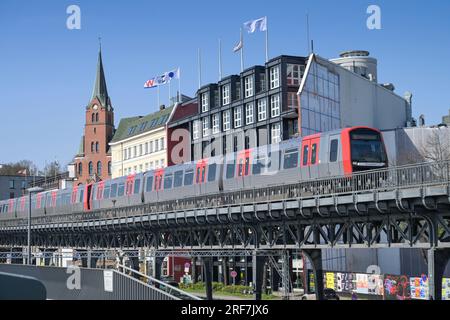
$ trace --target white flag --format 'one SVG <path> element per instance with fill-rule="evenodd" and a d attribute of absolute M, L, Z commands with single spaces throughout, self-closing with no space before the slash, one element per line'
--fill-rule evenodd
<path fill-rule="evenodd" d="M 236 52 L 242 49 L 243 45 L 243 42 L 241 38 L 239 42 L 233 49 L 233 51 Z"/>
<path fill-rule="evenodd" d="M 249 33 L 253 33 L 257 30 L 262 31 L 267 31 L 267 17 L 264 17 L 262 18 L 244 23 L 244 26 L 248 32 Z"/>

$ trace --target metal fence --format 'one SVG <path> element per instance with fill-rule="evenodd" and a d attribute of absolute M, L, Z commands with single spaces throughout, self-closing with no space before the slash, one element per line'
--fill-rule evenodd
<path fill-rule="evenodd" d="M 47 291 L 47 299 L 56 300 L 180 300 L 180 298 L 173 295 L 160 289 L 153 287 L 125 274 L 120 273 L 114 270 L 109 270 L 78 268 L 80 284 L 79 288 L 75 287 L 77 277 L 75 269 L 52 267 L 41 267 L 24 265 L 4 264 L 0 264 L 0 272 L 29 276 L 37 279 L 43 283 Z M 108 279 L 113 281 L 108 283 Z M 107 276 L 104 272 L 108 272 Z"/>
<path fill-rule="evenodd" d="M 214 209 L 218 207 L 227 207 L 231 205 L 266 203 L 279 200 L 298 199 L 304 199 L 335 195 L 370 193 L 402 189 L 440 185 L 449 185 L 450 179 L 450 161 L 439 161 L 426 163 L 393 167 L 377 170 L 360 172 L 350 175 L 303 181 L 297 183 L 227 192 L 218 193 L 168 201 L 163 201 L 140 205 L 121 208 L 106 209 L 67 215 L 67 214 L 43 217 L 33 219 L 33 224 L 73 222 L 112 219 L 110 218 L 130 217 L 148 214 L 200 209 Z M 27 225 L 27 220 L 16 220 L 2 221 L 2 226 L 23 226 Z"/>

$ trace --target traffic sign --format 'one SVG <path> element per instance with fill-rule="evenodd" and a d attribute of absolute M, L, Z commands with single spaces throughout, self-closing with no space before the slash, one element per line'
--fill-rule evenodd
<path fill-rule="evenodd" d="M 234 278 L 238 277 L 237 276 L 237 272 L 236 271 L 232 271 L 231 273 L 231 277 Z"/>

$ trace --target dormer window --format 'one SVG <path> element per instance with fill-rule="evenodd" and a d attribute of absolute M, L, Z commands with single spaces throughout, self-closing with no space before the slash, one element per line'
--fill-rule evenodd
<path fill-rule="evenodd" d="M 201 100 L 202 112 L 207 112 L 209 109 L 209 98 L 208 93 L 205 93 L 201 94 Z"/>
<path fill-rule="evenodd" d="M 225 105 L 223 106 L 230 104 L 230 86 L 229 84 L 222 86 L 222 105 Z"/>

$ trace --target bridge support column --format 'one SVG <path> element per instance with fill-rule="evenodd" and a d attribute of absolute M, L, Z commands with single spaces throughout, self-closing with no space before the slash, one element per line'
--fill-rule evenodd
<path fill-rule="evenodd" d="M 270 273 L 271 279 L 270 277 L 271 288 L 273 292 L 278 292 L 279 290 L 280 275 L 279 274 L 274 266 L 271 266 L 270 269 Z"/>
<path fill-rule="evenodd" d="M 161 257 L 154 256 L 153 259 L 152 264 L 153 262 L 152 269 L 153 275 L 152 275 L 154 279 L 160 280 L 161 278 L 161 272 L 162 264 L 164 259 L 165 258 Z"/>
<path fill-rule="evenodd" d="M 140 256 L 134 256 L 129 258 L 131 266 L 130 264 L 131 269 L 136 270 L 134 271 L 140 272 L 139 257 Z M 133 273 L 132 277 L 138 278 L 140 277 L 138 275 Z"/>
<path fill-rule="evenodd" d="M 192 275 L 192 281 L 194 284 L 197 283 L 197 259 L 196 257 L 192 257 L 191 261 Z"/>
<path fill-rule="evenodd" d="M 323 292 L 324 288 L 323 279 L 324 281 L 323 275 L 322 258 L 321 249 L 313 249 L 309 250 L 303 250 L 303 253 L 308 257 L 310 262 L 311 262 L 313 269 L 315 280 L 316 299 L 319 300 L 323 300 Z"/>
<path fill-rule="evenodd" d="M 263 286 L 263 281 L 265 269 L 264 267 L 265 263 L 265 257 L 263 256 L 258 256 L 254 253 L 252 257 L 252 266 L 254 294 L 254 299 L 257 300 L 262 300 Z"/>
<path fill-rule="evenodd" d="M 89 250 L 77 250 L 81 253 L 85 253 L 87 254 L 83 257 L 81 257 L 82 267 L 85 268 L 96 268 L 97 260 L 98 262 L 98 257 L 93 257 L 92 254 L 92 250 L 88 249 Z"/>
<path fill-rule="evenodd" d="M 429 289 L 430 299 L 438 300 L 442 300 L 442 280 L 445 269 L 448 262 L 450 258 L 450 249 L 440 249 L 432 248 L 428 250 L 428 267 L 429 285 Z"/>
<path fill-rule="evenodd" d="M 213 263 L 212 258 L 208 257 L 207 258 L 203 258 L 204 274 L 204 279 L 206 291 L 206 299 L 209 300 L 213 300 L 212 279 Z"/>

